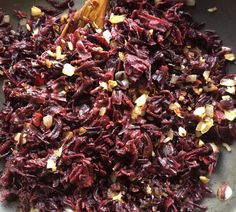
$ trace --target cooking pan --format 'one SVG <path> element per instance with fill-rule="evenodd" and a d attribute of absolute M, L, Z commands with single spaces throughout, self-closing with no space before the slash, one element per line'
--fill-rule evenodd
<path fill-rule="evenodd" d="M 213 193 L 210 197 L 204 200 L 204 204 L 208 206 L 208 211 L 211 212 L 236 212 L 236 145 L 234 142 L 232 145 L 232 152 L 228 152 L 225 150 L 222 151 L 218 165 L 216 171 L 211 180 L 211 185 Z M 236 0 L 196 0 L 196 7 L 187 8 L 194 16 L 195 20 L 199 22 L 206 22 L 206 29 L 214 29 L 220 35 L 224 42 L 224 45 L 232 48 L 235 53 L 236 51 L 236 28 L 235 24 L 236 18 Z M 11 16 L 11 20 L 13 23 L 17 21 L 14 18 L 13 11 L 14 9 L 21 10 L 28 12 L 33 5 L 48 5 L 44 0 L 0 0 L 0 7 L 5 12 Z M 229 200 L 225 201 L 221 201 L 216 197 L 217 189 L 223 183 L 227 183 L 233 190 L 233 197 Z M 8 205 L 0 204 L 0 212 L 11 212 L 16 210 L 15 204 Z M 227 68 L 228 72 L 236 73 L 236 65 L 232 65 Z M 84 0 L 75 0 L 75 6 L 79 8 L 83 4 Z M 4 102 L 4 98 L 3 96 L 2 89 L 0 89 L 0 105 L 2 106 Z M 217 11 L 213 13 L 209 13 L 207 9 L 217 6 Z M 0 82 L 2 85 L 2 78 Z"/>

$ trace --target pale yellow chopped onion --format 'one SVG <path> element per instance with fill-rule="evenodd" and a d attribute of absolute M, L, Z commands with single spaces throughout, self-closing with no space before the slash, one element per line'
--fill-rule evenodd
<path fill-rule="evenodd" d="M 193 74 L 195 75 L 188 75 L 186 79 L 187 82 L 191 82 L 192 83 L 196 81 L 197 79 L 197 75 Z"/>
<path fill-rule="evenodd" d="M 2 21 L 4 23 L 10 23 L 10 16 L 8 15 L 4 15 Z"/>
<path fill-rule="evenodd" d="M 79 135 L 82 135 L 86 133 L 87 131 L 84 127 L 80 127 L 79 130 Z"/>
<path fill-rule="evenodd" d="M 197 116 L 204 118 L 202 117 L 205 117 L 206 113 L 206 111 L 205 107 L 199 107 L 195 109 L 193 113 L 196 117 Z"/>
<path fill-rule="evenodd" d="M 47 165 L 46 168 L 52 170 L 52 172 L 55 172 L 57 169 L 56 163 L 56 159 L 55 156 L 50 157 L 47 161 Z"/>
<path fill-rule="evenodd" d="M 109 80 L 108 82 L 108 86 L 112 89 L 116 87 L 118 84 L 117 82 L 113 80 Z"/>
<path fill-rule="evenodd" d="M 232 79 L 224 78 L 222 80 L 221 78 L 220 85 L 227 87 L 234 86 L 236 85 L 236 80 Z"/>
<path fill-rule="evenodd" d="M 172 84 L 176 84 L 179 78 L 180 77 L 174 74 L 172 74 L 170 82 Z"/>
<path fill-rule="evenodd" d="M 104 116 L 106 113 L 106 107 L 101 107 L 99 113 L 100 116 Z"/>
<path fill-rule="evenodd" d="M 224 113 L 226 119 L 230 121 L 233 121 L 236 117 L 236 108 L 235 108 L 231 110 L 225 110 Z"/>
<path fill-rule="evenodd" d="M 67 45 L 70 51 L 73 51 L 74 49 L 73 45 L 71 41 L 67 42 Z"/>
<path fill-rule="evenodd" d="M 207 80 L 207 82 L 210 81 L 210 71 L 204 71 L 203 76 L 206 82 Z"/>
<path fill-rule="evenodd" d="M 211 7 L 213 8 L 208 8 L 208 12 L 211 13 L 216 12 L 217 11 L 217 7 Z"/>
<path fill-rule="evenodd" d="M 199 178 L 202 183 L 207 184 L 209 183 L 210 179 L 205 176 L 200 176 Z"/>
<path fill-rule="evenodd" d="M 124 62 L 125 60 L 125 54 L 123 52 L 119 52 L 119 59 Z"/>
<path fill-rule="evenodd" d="M 105 82 L 99 82 L 100 87 L 104 88 L 102 89 L 104 90 L 108 90 L 108 84 Z"/>
<path fill-rule="evenodd" d="M 180 127 L 179 126 L 178 131 L 179 136 L 184 137 L 187 135 L 187 131 L 182 127 Z"/>
<path fill-rule="evenodd" d="M 137 98 L 135 102 L 136 106 L 140 107 L 145 105 L 147 100 L 148 96 L 147 94 L 144 94 L 142 95 L 138 98 Z"/>
<path fill-rule="evenodd" d="M 122 22 L 126 19 L 126 15 L 115 15 L 112 13 L 109 19 L 109 21 L 113 24 L 117 24 Z"/>
<path fill-rule="evenodd" d="M 219 153 L 219 149 L 217 145 L 214 143 L 210 143 L 210 147 L 211 146 L 214 153 Z"/>
<path fill-rule="evenodd" d="M 169 107 L 170 110 L 174 111 L 177 116 L 181 118 L 183 118 L 181 114 L 181 105 L 177 102 L 173 103 L 171 103 Z"/>
<path fill-rule="evenodd" d="M 236 91 L 235 86 L 230 86 L 226 88 L 225 91 L 231 94 L 235 95 Z"/>
<path fill-rule="evenodd" d="M 103 33 L 103 36 L 107 42 L 108 43 L 110 43 L 110 41 L 112 37 L 111 32 L 109 30 L 105 30 Z"/>
<path fill-rule="evenodd" d="M 227 95 L 223 96 L 222 95 L 222 100 L 231 100 L 231 96 Z"/>
<path fill-rule="evenodd" d="M 69 76 L 70 76 L 70 77 L 74 75 L 75 73 L 76 68 L 70 64 L 68 63 L 64 64 L 64 66 L 62 72 L 64 75 Z"/>
<path fill-rule="evenodd" d="M 206 104 L 205 109 L 206 116 L 210 117 L 211 118 L 215 117 L 214 116 L 214 106 L 212 105 Z"/>
<path fill-rule="evenodd" d="M 205 143 L 200 139 L 198 143 L 198 146 L 201 147 L 205 145 Z"/>
<path fill-rule="evenodd" d="M 41 9 L 35 6 L 34 5 L 31 9 L 31 15 L 34 17 L 39 17 L 43 15 L 44 14 Z"/>
<path fill-rule="evenodd" d="M 233 151 L 232 150 L 230 146 L 226 143 L 222 143 L 222 146 L 229 152 Z"/>
<path fill-rule="evenodd" d="M 47 129 L 51 128 L 51 127 L 53 123 L 53 116 L 49 115 L 43 117 L 43 123 L 44 125 Z"/>
<path fill-rule="evenodd" d="M 212 118 L 207 118 L 209 117 L 205 118 L 205 120 L 199 122 L 196 128 L 196 131 L 201 132 L 199 133 L 204 134 L 206 133 L 210 130 L 213 125 L 214 127 L 214 122 Z"/>
<path fill-rule="evenodd" d="M 235 59 L 235 55 L 232 53 L 228 53 L 230 54 L 225 54 L 224 56 L 226 60 L 230 61 L 234 61 Z"/>
<path fill-rule="evenodd" d="M 148 186 L 147 184 L 146 189 L 146 193 L 148 194 L 152 194 L 152 189 L 149 184 Z"/>

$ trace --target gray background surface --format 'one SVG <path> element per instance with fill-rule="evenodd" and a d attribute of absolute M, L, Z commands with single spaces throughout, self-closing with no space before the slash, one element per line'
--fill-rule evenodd
<path fill-rule="evenodd" d="M 203 21 L 207 23 L 206 28 L 216 30 L 221 37 L 224 41 L 224 45 L 231 47 L 236 54 L 236 0 L 196 0 L 197 4 L 196 7 L 190 8 L 189 9 L 194 16 L 197 21 Z M 211 181 L 213 192 L 212 197 L 205 200 L 205 204 L 209 207 L 209 212 L 236 212 L 236 144 L 233 144 L 231 153 L 224 151 L 221 155 L 217 170 L 213 177 Z M 12 14 L 13 9 L 19 9 L 24 11 L 29 12 L 32 5 L 45 5 L 45 0 L 0 0 L 0 7 L 8 14 Z M 220 184 L 225 182 L 230 185 L 233 190 L 233 196 L 230 200 L 223 202 L 219 200 L 215 197 L 217 189 Z M 14 205 L 0 205 L 0 212 L 12 212 L 16 210 Z M 209 13 L 207 9 L 215 6 L 218 8 L 218 11 L 214 13 Z M 228 71 L 236 73 L 236 65 L 233 65 L 228 68 Z M 0 89 L 0 106 L 4 102 L 2 93 L 2 89 Z M 77 8 L 83 3 L 83 0 L 75 0 Z M 2 83 L 1 79 L 0 83 Z"/>

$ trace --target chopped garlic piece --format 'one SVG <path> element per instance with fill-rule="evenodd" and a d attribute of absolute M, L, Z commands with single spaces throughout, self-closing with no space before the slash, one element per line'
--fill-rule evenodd
<path fill-rule="evenodd" d="M 197 126 L 196 129 L 196 131 L 201 132 L 199 133 L 204 134 L 208 132 L 214 124 L 214 123 L 213 119 L 207 117 L 204 121 L 200 121 Z"/>
<path fill-rule="evenodd" d="M 206 115 L 207 116 L 211 118 L 215 117 L 214 116 L 214 106 L 212 105 L 207 104 L 205 107 L 205 111 Z"/>
<path fill-rule="evenodd" d="M 221 78 L 220 85 L 228 87 L 233 86 L 235 86 L 236 84 L 236 80 L 224 78 L 222 80 Z"/>
<path fill-rule="evenodd" d="M 80 127 L 79 130 L 79 135 L 82 135 L 86 133 L 87 131 L 84 127 Z"/>
<path fill-rule="evenodd" d="M 59 157 L 61 157 L 63 149 L 63 146 L 61 147 L 57 150 L 54 150 L 54 156 Z"/>
<path fill-rule="evenodd" d="M 46 59 L 45 62 L 45 66 L 46 64 L 47 68 L 51 68 L 53 64 L 50 60 Z"/>
<path fill-rule="evenodd" d="M 174 74 L 172 74 L 170 82 L 172 84 L 176 84 L 179 78 L 179 76 L 177 76 Z"/>
<path fill-rule="evenodd" d="M 195 109 L 193 113 L 196 117 L 197 116 L 204 118 L 202 117 L 205 117 L 206 113 L 205 115 L 206 111 L 205 107 L 199 107 Z"/>
<path fill-rule="evenodd" d="M 61 46 L 57 46 L 56 49 L 56 59 L 58 60 L 63 58 L 61 58 L 62 54 L 62 50 Z"/>
<path fill-rule="evenodd" d="M 135 119 L 139 116 L 143 116 L 145 113 L 145 106 L 143 106 L 141 107 L 136 105 L 133 110 L 131 115 L 132 119 Z"/>
<path fill-rule="evenodd" d="M 209 183 L 210 179 L 205 176 L 200 176 L 199 178 L 202 183 L 207 184 Z"/>
<path fill-rule="evenodd" d="M 213 8 L 208 8 L 208 12 L 211 13 L 216 12 L 217 11 L 217 7 L 211 7 Z"/>
<path fill-rule="evenodd" d="M 66 142 L 67 141 L 73 138 L 74 134 L 72 131 L 66 131 L 68 132 L 64 132 L 63 134 L 63 138 Z"/>
<path fill-rule="evenodd" d="M 182 127 L 179 127 L 178 132 L 179 136 L 184 137 L 187 135 L 187 131 Z"/>
<path fill-rule="evenodd" d="M 15 141 L 18 142 L 20 141 L 21 133 L 16 133 L 15 137 L 14 138 Z"/>
<path fill-rule="evenodd" d="M 230 121 L 233 121 L 236 117 L 236 108 L 235 108 L 232 110 L 224 111 L 225 118 Z"/>
<path fill-rule="evenodd" d="M 201 88 L 197 88 L 193 87 L 193 91 L 198 95 L 200 95 L 203 91 L 203 89 Z"/>
<path fill-rule="evenodd" d="M 71 76 L 70 77 L 74 75 L 75 73 L 76 68 L 70 64 L 68 63 L 66 63 L 63 68 L 62 73 L 67 76 Z"/>
<path fill-rule="evenodd" d="M 236 92 L 235 86 L 230 86 L 226 88 L 225 91 L 229 93 L 234 95 Z"/>
<path fill-rule="evenodd" d="M 235 59 L 235 55 L 232 53 L 228 53 L 230 54 L 225 54 L 224 56 L 226 60 L 230 61 L 234 61 Z"/>
<path fill-rule="evenodd" d="M 123 202 L 121 201 L 123 201 L 122 198 L 123 196 L 121 192 L 117 194 L 115 194 L 112 198 L 112 200 L 117 201 Z"/>
<path fill-rule="evenodd" d="M 26 140 L 27 134 L 25 133 L 21 134 L 23 133 L 17 133 L 14 138 L 14 139 L 18 144 L 20 142 L 21 136 L 22 138 L 22 144 L 24 144 L 28 141 Z"/>
<path fill-rule="evenodd" d="M 104 116 L 106 113 L 106 107 L 101 107 L 99 113 L 100 116 Z"/>
<path fill-rule="evenodd" d="M 53 117 L 50 115 L 45 116 L 43 118 L 43 122 L 44 126 L 48 129 L 51 128 L 51 127 L 53 123 Z"/>
<path fill-rule="evenodd" d="M 181 112 L 180 108 L 181 110 L 181 105 L 177 102 L 173 103 L 171 103 L 169 107 L 170 110 L 174 111 L 177 116 L 181 118 L 184 118 L 181 116 Z"/>
<path fill-rule="evenodd" d="M 105 82 L 99 82 L 99 84 L 103 89 L 104 90 L 108 90 L 108 84 Z"/>
<path fill-rule="evenodd" d="M 47 161 L 47 167 L 46 165 L 47 169 L 51 169 L 54 173 L 57 169 L 56 162 L 56 157 L 55 156 L 51 156 Z"/>
<path fill-rule="evenodd" d="M 203 76 L 206 82 L 207 80 L 207 82 L 210 81 L 210 71 L 204 71 Z"/>
<path fill-rule="evenodd" d="M 222 100 L 231 100 L 231 96 L 227 95 L 223 96 L 222 95 Z"/>
<path fill-rule="evenodd" d="M 111 32 L 109 30 L 105 30 L 103 33 L 103 36 L 107 42 L 108 43 L 110 43 L 110 41 L 112 37 Z"/>
<path fill-rule="evenodd" d="M 47 51 L 47 52 L 49 56 L 54 57 L 56 57 L 56 54 L 50 50 Z"/>
<path fill-rule="evenodd" d="M 147 100 L 148 96 L 147 94 L 144 94 L 142 95 L 138 98 L 137 98 L 135 102 L 136 106 L 140 107 L 145 105 Z"/>
<path fill-rule="evenodd" d="M 115 88 L 118 84 L 117 82 L 113 80 L 109 80 L 108 83 L 108 84 L 111 89 Z"/>
<path fill-rule="evenodd" d="M 67 42 L 67 45 L 70 51 L 73 51 L 74 49 L 72 42 Z"/>
<path fill-rule="evenodd" d="M 200 139 L 198 143 L 198 146 L 201 147 L 205 145 L 205 143 Z"/>
<path fill-rule="evenodd" d="M 43 13 L 41 9 L 35 6 L 34 5 L 31 9 L 31 15 L 34 17 L 39 17 L 43 15 Z"/>
<path fill-rule="evenodd" d="M 125 54 L 123 52 L 119 52 L 119 59 L 124 62 L 125 60 Z"/>
<path fill-rule="evenodd" d="M 10 16 L 8 15 L 4 15 L 2 21 L 4 23 L 10 23 Z"/>
<path fill-rule="evenodd" d="M 149 184 L 148 186 L 147 184 L 146 191 L 147 194 L 152 194 L 152 189 Z"/>
<path fill-rule="evenodd" d="M 232 150 L 230 146 L 226 143 L 222 143 L 222 146 L 229 152 L 233 151 Z"/>
<path fill-rule="evenodd" d="M 197 75 L 188 75 L 186 79 L 187 82 L 191 82 L 192 83 L 196 81 L 197 79 Z"/>
<path fill-rule="evenodd" d="M 124 21 L 126 17 L 126 15 L 114 15 L 114 13 L 112 13 L 109 19 L 109 20 L 112 24 L 116 24 L 120 23 Z"/>
<path fill-rule="evenodd" d="M 210 143 L 211 148 L 212 146 L 213 153 L 219 153 L 219 149 L 217 145 L 214 143 Z"/>

